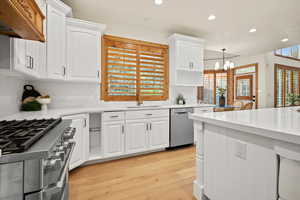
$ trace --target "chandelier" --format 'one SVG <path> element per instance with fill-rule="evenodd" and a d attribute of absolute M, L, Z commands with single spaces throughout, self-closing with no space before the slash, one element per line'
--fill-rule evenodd
<path fill-rule="evenodd" d="M 224 70 L 226 71 L 230 69 L 233 69 L 235 66 L 234 61 L 233 63 L 230 59 L 237 57 L 239 56 L 237 56 L 225 57 L 225 53 L 226 49 L 224 47 L 222 50 L 222 58 L 218 58 L 212 59 L 210 60 L 216 60 L 218 61 L 215 64 L 215 70 Z M 222 61 L 221 65 L 220 62 L 218 60 L 222 60 Z"/>

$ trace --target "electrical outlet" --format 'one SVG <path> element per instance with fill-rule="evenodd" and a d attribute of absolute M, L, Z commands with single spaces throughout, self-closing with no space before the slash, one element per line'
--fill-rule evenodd
<path fill-rule="evenodd" d="M 239 142 L 241 141 L 236 141 L 235 144 L 235 156 L 241 159 L 246 160 L 247 158 L 247 144 L 245 143 Z"/>

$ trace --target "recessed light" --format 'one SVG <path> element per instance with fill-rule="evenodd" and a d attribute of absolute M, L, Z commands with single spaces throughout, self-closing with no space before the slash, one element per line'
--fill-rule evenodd
<path fill-rule="evenodd" d="M 209 14 L 208 20 L 210 20 L 211 21 L 216 19 L 216 16 L 212 14 L 210 16 Z"/>
<path fill-rule="evenodd" d="M 285 42 L 289 41 L 289 39 L 288 38 L 284 38 L 280 41 Z"/>
<path fill-rule="evenodd" d="M 163 4 L 163 0 L 156 0 L 154 1 L 156 5 L 162 5 Z"/>
<path fill-rule="evenodd" d="M 253 28 L 248 31 L 251 33 L 253 33 L 257 31 L 257 29 Z"/>

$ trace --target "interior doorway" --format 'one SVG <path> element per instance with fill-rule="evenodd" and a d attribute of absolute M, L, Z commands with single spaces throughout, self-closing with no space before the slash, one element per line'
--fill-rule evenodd
<path fill-rule="evenodd" d="M 228 98 L 229 104 L 233 104 L 238 101 L 242 102 L 244 104 L 248 103 L 253 102 L 253 108 L 257 109 L 259 104 L 258 91 L 259 87 L 258 82 L 258 65 L 256 62 L 255 64 L 251 64 L 237 67 L 230 71 L 230 75 L 228 77 Z"/>

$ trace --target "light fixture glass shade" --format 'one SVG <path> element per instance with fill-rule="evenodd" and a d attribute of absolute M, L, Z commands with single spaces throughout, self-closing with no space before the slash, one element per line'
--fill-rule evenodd
<path fill-rule="evenodd" d="M 220 64 L 221 63 L 217 62 L 215 64 L 215 70 L 219 70 L 220 66 Z"/>
<path fill-rule="evenodd" d="M 235 65 L 232 61 L 230 64 L 230 69 L 234 69 Z"/>
<path fill-rule="evenodd" d="M 156 5 L 160 5 L 163 4 L 163 0 L 154 0 L 154 1 Z"/>

